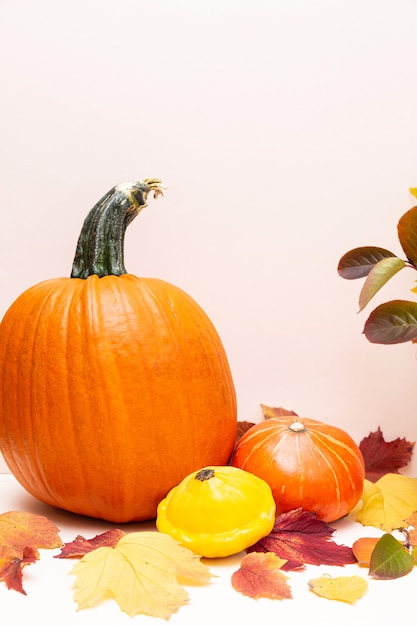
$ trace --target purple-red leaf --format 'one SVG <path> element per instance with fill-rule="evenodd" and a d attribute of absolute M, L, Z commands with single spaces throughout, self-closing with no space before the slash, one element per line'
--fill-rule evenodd
<path fill-rule="evenodd" d="M 113 529 L 95 536 L 91 539 L 86 539 L 78 534 L 74 541 L 66 543 L 59 554 L 54 557 L 56 558 L 79 558 L 92 551 L 100 547 L 115 547 L 119 540 L 125 535 L 124 531 L 117 529 Z"/>
<path fill-rule="evenodd" d="M 338 264 L 338 272 L 341 277 L 349 280 L 366 277 L 378 262 L 385 258 L 395 257 L 396 255 L 384 248 L 373 246 L 363 246 L 352 249 L 341 257 Z"/>
<path fill-rule="evenodd" d="M 371 433 L 360 442 L 359 446 L 365 462 L 366 478 L 372 482 L 376 482 L 379 478 L 388 473 L 399 473 L 398 470 L 410 463 L 412 456 L 415 443 L 399 437 L 389 442 L 385 441 L 384 437 L 379 426 L 377 431 Z"/>
<path fill-rule="evenodd" d="M 321 565 L 343 565 L 356 562 L 352 549 L 346 546 L 337 544 L 329 540 L 335 530 L 325 522 L 317 518 L 317 514 L 299 509 L 278 515 L 273 529 L 270 534 L 248 549 L 248 552 L 272 552 L 287 562 L 282 566 L 282 570 L 291 570 L 302 567 L 306 564 Z"/>
<path fill-rule="evenodd" d="M 36 561 L 39 557 L 37 550 L 29 546 L 23 548 L 20 557 L 3 545 L 0 551 L 0 581 L 4 582 L 8 588 L 19 592 L 26 596 L 26 592 L 23 588 L 23 567 Z"/>

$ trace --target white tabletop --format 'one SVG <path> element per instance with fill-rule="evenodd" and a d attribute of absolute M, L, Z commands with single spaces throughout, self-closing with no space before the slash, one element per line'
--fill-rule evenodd
<path fill-rule="evenodd" d="M 381 581 L 370 579 L 365 569 L 353 564 L 343 567 L 307 566 L 304 570 L 287 572 L 293 598 L 287 600 L 251 599 L 235 591 L 231 585 L 231 574 L 238 569 L 244 553 L 223 559 L 205 560 L 214 576 L 208 585 L 186 587 L 191 601 L 171 617 L 168 623 L 173 626 L 195 626 L 210 624 L 221 626 L 228 624 L 293 624 L 305 619 L 304 624 L 326 626 L 385 626 L 401 623 L 414 624 L 416 615 L 417 566 L 409 575 L 395 580 Z M 23 623 L 41 623 L 45 626 L 80 626 L 103 622 L 116 626 L 140 626 L 166 624 L 165 620 L 142 615 L 132 618 L 121 612 L 114 600 L 107 600 L 97 607 L 78 611 L 72 596 L 74 577 L 68 574 L 75 561 L 53 558 L 60 550 L 40 550 L 40 561 L 23 569 L 23 585 L 27 596 L 6 588 L 5 583 L 0 583 L 0 610 L 4 624 L 4 617 Z M 112 527 L 107 523 L 66 513 L 41 504 L 27 494 L 10 474 L 0 474 L 0 513 L 17 510 L 45 515 L 58 526 L 63 543 L 72 541 L 79 533 L 88 539 Z M 324 574 L 335 576 L 356 574 L 367 578 L 369 586 L 366 595 L 354 605 L 320 598 L 308 590 L 308 580 Z M 337 529 L 332 538 L 337 543 L 351 546 L 355 539 L 366 536 L 380 536 L 381 532 L 371 527 L 365 527 L 347 518 L 331 525 Z M 124 530 L 154 529 L 153 523 L 128 525 Z"/>

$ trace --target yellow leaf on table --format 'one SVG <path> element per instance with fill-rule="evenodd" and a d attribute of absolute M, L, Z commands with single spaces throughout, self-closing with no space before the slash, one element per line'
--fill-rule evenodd
<path fill-rule="evenodd" d="M 363 596 L 367 590 L 368 584 L 364 578 L 355 575 L 353 576 L 343 576 L 337 577 L 323 576 L 309 581 L 309 587 L 315 594 L 328 599 L 341 601 L 353 604 Z"/>
<path fill-rule="evenodd" d="M 399 474 L 389 473 L 380 478 L 375 484 L 365 479 L 362 497 L 362 507 L 357 511 L 356 520 L 366 526 L 373 526 L 381 529 L 387 532 L 404 525 L 404 520 L 417 510 L 417 478 L 413 478 Z"/>
<path fill-rule="evenodd" d="M 121 609 L 130 616 L 141 614 L 167 619 L 188 601 L 188 594 L 181 583 L 196 582 L 204 583 L 210 580 L 211 574 L 207 567 L 200 561 L 200 557 L 182 546 L 169 536 L 162 533 L 149 531 L 130 533 L 121 538 L 114 548 L 101 547 L 85 555 L 72 569 L 70 573 L 76 576 L 74 598 L 80 609 L 92 606 L 104 599 L 113 597 Z"/>

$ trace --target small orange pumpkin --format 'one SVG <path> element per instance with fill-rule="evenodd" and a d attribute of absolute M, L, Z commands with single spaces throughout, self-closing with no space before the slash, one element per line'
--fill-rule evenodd
<path fill-rule="evenodd" d="M 316 420 L 291 416 L 281 416 L 268 419 L 251 427 L 239 440 L 232 459 L 232 465 L 250 472 L 265 480 L 271 487 L 276 504 L 278 514 L 301 507 L 305 510 L 315 512 L 320 519 L 328 522 L 333 521 L 347 514 L 357 503 L 361 497 L 365 472 L 362 454 L 353 439 L 343 430 Z"/>
<path fill-rule="evenodd" d="M 231 373 L 222 343 L 209 318 L 194 300 L 180 289 L 162 280 L 137 277 L 126 272 L 123 256 L 124 235 L 126 227 L 145 205 L 150 190 L 156 196 L 162 193 L 160 180 L 148 179 L 116 186 L 97 203 L 85 220 L 78 243 L 71 277 L 47 280 L 25 291 L 8 309 L 0 326 L 0 449 L 11 471 L 27 491 L 43 502 L 73 512 L 119 523 L 154 518 L 161 499 L 188 474 L 202 466 L 227 464 L 233 449 L 236 432 L 236 399 Z"/>

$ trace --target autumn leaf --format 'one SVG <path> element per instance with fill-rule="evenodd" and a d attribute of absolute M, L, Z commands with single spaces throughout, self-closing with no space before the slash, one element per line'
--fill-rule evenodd
<path fill-rule="evenodd" d="M 416 547 L 417 545 L 417 511 L 415 511 L 408 517 L 404 520 L 404 523 L 413 528 L 409 531 L 409 541 L 411 546 Z"/>
<path fill-rule="evenodd" d="M 331 528 L 327 523 L 317 518 L 317 514 L 299 509 L 294 510 L 280 515 L 276 519 L 274 527 L 270 534 L 260 540 L 253 546 L 249 548 L 247 552 L 272 552 L 287 562 L 281 568 L 286 571 L 302 567 L 306 564 L 318 565 L 322 564 L 329 565 L 342 565 L 356 562 L 351 548 L 328 541 L 336 529 Z"/>
<path fill-rule="evenodd" d="M 399 474 L 390 473 L 383 475 L 375 484 L 365 479 L 362 496 L 362 505 L 356 513 L 356 520 L 365 526 L 373 526 L 389 532 L 394 529 L 404 526 L 404 520 L 417 510 L 417 478 L 413 478 Z"/>
<path fill-rule="evenodd" d="M 15 556 L 12 551 L 8 548 L 1 546 L 0 551 L 0 580 L 5 583 L 8 589 L 14 590 L 26 595 L 22 582 L 23 580 L 23 567 L 34 562 L 39 558 L 39 554 L 34 548 L 28 547 L 23 549 L 21 557 Z"/>
<path fill-rule="evenodd" d="M 50 520 L 43 516 L 25 512 L 16 511 L 12 511 L 0 515 L 0 545 L 9 548 L 15 556 L 22 558 L 24 549 L 27 547 L 52 549 L 64 545 L 58 534 L 59 530 Z"/>
<path fill-rule="evenodd" d="M 269 419 L 273 417 L 291 416 L 298 417 L 298 414 L 292 410 L 288 410 L 282 407 L 272 407 L 265 405 L 261 404 L 261 408 L 265 419 Z"/>
<path fill-rule="evenodd" d="M 181 583 L 192 582 L 207 583 L 211 575 L 207 567 L 200 561 L 200 557 L 178 543 L 168 535 L 152 531 L 131 532 L 123 536 L 114 547 L 100 547 L 84 556 L 71 570 L 71 574 L 76 576 L 74 597 L 79 609 L 90 607 L 109 596 L 115 599 L 122 611 L 131 616 L 142 614 L 167 619 L 188 601 L 188 594 Z"/>
<path fill-rule="evenodd" d="M 399 437 L 389 442 L 385 441 L 379 426 L 377 431 L 371 433 L 360 442 L 359 447 L 364 459 L 367 479 L 374 482 L 387 473 L 398 473 L 399 469 L 407 465 L 411 460 L 415 443 Z"/>
<path fill-rule="evenodd" d="M 353 553 L 357 561 L 359 566 L 364 567 L 369 567 L 370 562 L 372 553 L 379 538 L 377 537 L 364 537 L 360 538 L 353 543 L 352 548 Z"/>
<path fill-rule="evenodd" d="M 323 576 L 309 581 L 309 588 L 317 595 L 328 599 L 340 601 L 353 604 L 358 600 L 366 593 L 368 586 L 367 580 L 359 576 L 354 575 L 352 576 L 341 576 L 337 577 Z"/>
<path fill-rule="evenodd" d="M 254 552 L 244 556 L 241 562 L 240 568 L 232 574 L 231 582 L 234 589 L 244 595 L 257 599 L 261 597 L 275 599 L 291 599 L 292 595 L 291 590 L 287 583 L 288 577 L 280 571 L 282 566 L 285 564 L 285 560 L 281 559 L 272 553 L 258 553 Z"/>
<path fill-rule="evenodd" d="M 74 541 L 66 543 L 59 554 L 54 556 L 56 558 L 79 558 L 99 547 L 114 547 L 117 543 L 125 534 L 125 532 L 119 529 L 111 529 L 100 534 L 91 539 L 86 539 L 79 534 Z"/>
<path fill-rule="evenodd" d="M 401 577 L 407 574 L 413 569 L 415 562 L 411 553 L 407 550 L 403 544 L 390 534 L 387 533 L 382 536 L 376 544 L 370 559 L 369 575 L 375 578 L 387 580 Z"/>
<path fill-rule="evenodd" d="M 237 424 L 237 429 L 236 433 L 235 446 L 236 446 L 240 439 L 249 429 L 255 425 L 255 423 L 247 421 L 238 421 Z"/>
<path fill-rule="evenodd" d="M 12 511 L 0 515 L 0 581 L 4 582 L 8 588 L 25 594 L 22 583 L 22 571 L 25 566 L 36 561 L 40 557 L 37 548 L 56 548 L 62 546 L 62 542 L 59 537 L 57 527 L 44 516 L 18 511 Z"/>

